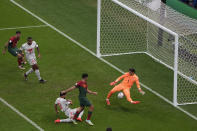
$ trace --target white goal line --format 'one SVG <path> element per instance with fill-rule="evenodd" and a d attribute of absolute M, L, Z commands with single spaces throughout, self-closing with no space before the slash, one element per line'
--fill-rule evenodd
<path fill-rule="evenodd" d="M 2 98 L 0 96 L 0 101 L 11 109 L 15 112 L 20 116 L 23 118 L 28 122 L 39 130 L 42 131 L 44 131 L 44 129 L 43 129 L 30 119 L 28 117 L 21 113 L 21 112 L 11 105 L 6 101 Z"/>
<path fill-rule="evenodd" d="M 14 27 L 4 28 L 0 28 L 0 31 L 4 30 L 8 30 L 19 29 L 30 28 L 34 28 L 47 27 L 49 25 L 36 25 L 34 26 L 28 26 Z"/>
<path fill-rule="evenodd" d="M 97 56 L 94 52 L 87 48 L 83 45 L 77 41 L 73 39 L 69 36 L 58 29 L 41 18 L 30 11 L 18 3 L 13 0 L 10 0 L 11 2 L 28 13 L 42 22 L 47 25 L 52 29 L 59 33 L 60 34 L 74 43 L 83 49 L 99 59 L 108 65 L 121 73 L 125 73 L 123 71 L 114 65 L 104 59 L 100 57 L 97 57 Z M 174 104 L 166 98 L 155 91 L 148 87 L 142 83 L 140 83 L 142 86 L 143 87 L 150 91 L 150 92 L 154 94 L 168 103 L 173 106 L 177 109 L 183 112 L 187 115 L 195 120 L 197 120 L 197 117 L 194 115 L 190 113 L 182 108 L 178 106 L 174 106 Z"/>

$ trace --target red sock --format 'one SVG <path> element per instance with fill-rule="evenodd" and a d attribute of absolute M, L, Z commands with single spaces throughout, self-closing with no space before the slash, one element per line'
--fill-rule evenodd
<path fill-rule="evenodd" d="M 79 112 L 78 110 L 75 114 L 73 119 L 77 119 L 79 114 L 81 113 Z"/>
<path fill-rule="evenodd" d="M 18 65 L 20 66 L 21 65 L 23 60 L 21 59 L 23 58 L 18 58 Z"/>
<path fill-rule="evenodd" d="M 91 120 L 90 119 L 92 115 L 92 112 L 88 111 L 88 115 L 87 120 Z"/>

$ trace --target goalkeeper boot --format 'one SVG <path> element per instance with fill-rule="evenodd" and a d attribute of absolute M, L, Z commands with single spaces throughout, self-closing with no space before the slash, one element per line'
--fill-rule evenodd
<path fill-rule="evenodd" d="M 131 101 L 132 104 L 139 104 L 141 102 L 139 101 Z"/>
<path fill-rule="evenodd" d="M 108 105 L 110 105 L 110 103 L 109 99 L 106 99 L 107 106 Z"/>

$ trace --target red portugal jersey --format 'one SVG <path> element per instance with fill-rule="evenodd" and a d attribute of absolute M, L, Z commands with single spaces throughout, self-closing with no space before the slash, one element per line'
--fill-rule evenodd
<path fill-rule="evenodd" d="M 79 89 L 79 97 L 86 97 L 88 85 L 87 86 L 87 82 L 83 81 L 78 81 L 80 82 L 77 82 L 75 86 Z"/>
<path fill-rule="evenodd" d="M 12 46 L 10 47 L 15 48 L 16 47 L 18 42 L 18 41 L 21 39 L 16 37 L 16 36 L 14 36 L 10 38 L 9 41 L 9 46 Z"/>

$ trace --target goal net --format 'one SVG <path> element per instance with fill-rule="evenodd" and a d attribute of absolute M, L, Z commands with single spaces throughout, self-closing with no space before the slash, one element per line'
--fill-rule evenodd
<path fill-rule="evenodd" d="M 192 104 L 197 102 L 197 43 L 197 21 L 175 11 L 161 2 L 160 0 L 98 0 L 97 39 L 97 56 L 100 57 L 109 56 L 130 54 L 141 53 L 145 54 L 149 56 L 158 62 L 170 69 L 174 72 L 173 89 L 173 101 L 175 105 L 188 104 Z"/>

